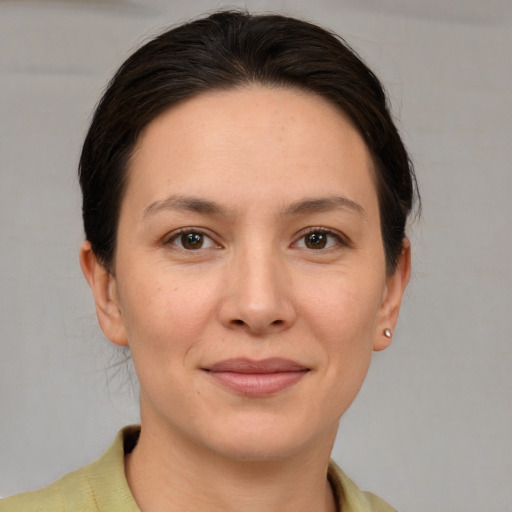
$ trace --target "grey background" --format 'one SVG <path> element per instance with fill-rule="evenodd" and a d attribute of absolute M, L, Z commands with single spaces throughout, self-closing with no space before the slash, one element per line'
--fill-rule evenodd
<path fill-rule="evenodd" d="M 362 55 L 387 85 L 397 120 L 415 160 L 424 202 L 423 220 L 412 226 L 414 273 L 392 348 L 376 355 L 364 389 L 342 421 L 334 457 L 360 486 L 380 494 L 403 512 L 511 511 L 512 504 L 512 332 L 512 198 L 512 97 L 512 2 L 508 0 L 373 0 L 253 1 L 228 3 L 254 10 L 279 11 L 316 21 L 342 34 Z M 79 193 L 74 175 L 80 147 L 94 105 L 111 74 L 128 54 L 159 29 L 226 4 L 219 1 L 10 1 L 0 2 L 0 497 L 45 484 L 100 455 L 120 427 L 138 420 L 136 392 L 114 350 L 102 337 L 96 324 L 92 300 L 78 265 L 78 247 L 82 238 Z"/>

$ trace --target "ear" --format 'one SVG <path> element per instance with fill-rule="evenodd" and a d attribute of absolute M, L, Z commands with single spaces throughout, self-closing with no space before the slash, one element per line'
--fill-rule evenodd
<path fill-rule="evenodd" d="M 122 314 L 118 298 L 117 287 L 115 276 L 106 269 L 99 261 L 97 257 L 92 250 L 90 242 L 86 240 L 82 244 L 80 250 L 80 262 L 83 273 L 90 287 L 94 297 L 97 315 L 100 326 L 103 332 L 108 339 L 115 344 L 122 346 L 128 345 Z"/>
<path fill-rule="evenodd" d="M 383 350 L 390 345 L 392 336 L 387 337 L 384 333 L 387 328 L 393 333 L 397 324 L 402 298 L 406 287 L 410 279 L 411 267 L 411 254 L 410 243 L 408 239 L 404 238 L 402 245 L 402 250 L 394 273 L 387 277 L 384 295 L 379 314 L 379 318 L 375 335 L 373 350 L 378 351 Z"/>

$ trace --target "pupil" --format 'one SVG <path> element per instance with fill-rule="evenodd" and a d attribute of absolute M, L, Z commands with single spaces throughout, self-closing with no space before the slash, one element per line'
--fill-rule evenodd
<path fill-rule="evenodd" d="M 327 240 L 327 236 L 325 234 L 321 233 L 313 233 L 309 235 L 308 235 L 306 244 L 308 248 L 315 249 L 321 249 L 325 247 L 326 245 Z"/>
<path fill-rule="evenodd" d="M 203 241 L 203 236 L 198 233 L 188 233 L 181 236 L 181 241 L 184 248 L 191 249 L 197 249 L 201 248 Z"/>

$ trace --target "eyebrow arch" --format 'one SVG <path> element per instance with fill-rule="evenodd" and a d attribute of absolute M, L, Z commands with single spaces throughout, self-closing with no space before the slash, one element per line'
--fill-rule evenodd
<path fill-rule="evenodd" d="M 218 204 L 212 201 L 200 198 L 180 195 L 173 195 L 163 200 L 156 201 L 147 206 L 143 212 L 143 219 L 162 211 L 188 211 L 196 213 L 226 216 L 227 214 L 226 210 Z"/>
<path fill-rule="evenodd" d="M 287 206 L 284 210 L 284 214 L 287 216 L 302 215 L 323 212 L 335 209 L 345 209 L 366 216 L 366 213 L 363 207 L 359 204 L 343 196 L 331 196 L 327 197 L 313 198 L 298 201 Z"/>

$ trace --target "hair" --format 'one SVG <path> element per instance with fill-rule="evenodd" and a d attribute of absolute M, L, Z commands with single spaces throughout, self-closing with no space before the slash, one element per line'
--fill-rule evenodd
<path fill-rule="evenodd" d="M 176 104 L 209 91 L 230 89 L 255 84 L 272 87 L 292 87 L 321 96 L 341 110 L 352 122 L 363 138 L 372 157 L 379 204 L 382 236 L 388 272 L 393 272 L 402 250 L 407 218 L 411 211 L 416 188 L 414 169 L 390 113 L 385 92 L 379 80 L 342 38 L 311 23 L 279 15 L 256 15 L 235 11 L 221 11 L 167 31 L 145 44 L 128 58 L 113 77 L 97 107 L 84 143 L 79 165 L 79 177 L 83 198 L 83 219 L 86 237 L 100 262 L 110 271 L 114 261 L 119 214 L 127 182 L 127 170 L 130 158 L 142 130 L 161 113 Z"/>

